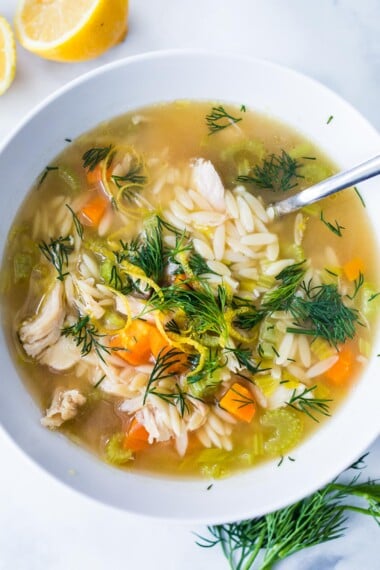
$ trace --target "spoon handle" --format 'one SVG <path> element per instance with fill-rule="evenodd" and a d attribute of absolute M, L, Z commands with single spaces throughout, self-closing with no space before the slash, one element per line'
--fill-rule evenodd
<path fill-rule="evenodd" d="M 356 184 L 362 181 L 380 174 L 380 154 L 366 161 L 349 170 L 344 171 L 326 179 L 306 189 L 295 195 L 270 205 L 267 210 L 268 214 L 272 219 L 296 211 L 309 204 L 313 203 L 341 190 Z"/>

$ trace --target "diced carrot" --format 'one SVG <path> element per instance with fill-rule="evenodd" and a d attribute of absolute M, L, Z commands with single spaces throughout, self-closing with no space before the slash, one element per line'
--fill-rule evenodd
<path fill-rule="evenodd" d="M 156 327 L 152 324 L 142 320 L 134 320 L 125 332 L 122 332 L 112 337 L 109 342 L 110 348 L 118 348 L 117 355 L 133 366 L 135 366 L 148 363 L 152 355 L 156 360 L 160 353 L 164 354 L 172 348 Z M 185 353 L 178 350 L 179 354 L 173 357 L 173 365 L 166 369 L 166 373 L 175 374 L 183 372 L 188 366 L 188 359 Z"/>
<path fill-rule="evenodd" d="M 167 352 L 172 348 L 167 342 L 158 329 L 155 329 L 150 338 L 151 352 L 156 360 L 159 354 L 163 355 Z M 178 350 L 178 354 L 173 357 L 173 365 L 169 367 L 166 371 L 166 373 L 173 374 L 179 374 L 185 371 L 188 367 L 188 358 L 187 354 Z"/>
<path fill-rule="evenodd" d="M 97 184 L 101 181 L 102 177 L 102 169 L 100 164 L 97 164 L 95 168 L 91 170 L 87 170 L 86 175 L 87 181 L 90 186 L 93 186 Z"/>
<path fill-rule="evenodd" d="M 124 449 L 129 449 L 134 452 L 143 450 L 149 445 L 148 440 L 149 435 L 147 431 L 143 425 L 139 423 L 137 419 L 133 418 L 125 437 L 123 444 Z"/>
<path fill-rule="evenodd" d="M 130 364 L 135 366 L 148 363 L 152 353 L 150 341 L 150 338 L 156 329 L 152 324 L 142 320 L 134 320 L 126 331 L 112 337 L 109 343 L 110 347 L 124 349 L 117 352 L 117 355 Z"/>
<path fill-rule="evenodd" d="M 337 362 L 325 373 L 325 377 L 336 384 L 341 384 L 345 382 L 349 377 L 352 371 L 353 357 L 352 351 L 348 348 L 342 348 L 339 354 L 339 358 Z"/>
<path fill-rule="evenodd" d="M 362 259 L 357 257 L 350 260 L 350 261 L 343 265 L 343 269 L 346 276 L 349 281 L 354 281 L 359 278 L 360 273 L 364 273 L 365 267 L 364 263 Z"/>
<path fill-rule="evenodd" d="M 81 217 L 84 223 L 91 226 L 98 226 L 106 210 L 108 202 L 105 196 L 99 193 L 98 193 L 91 198 L 82 209 L 81 212 Z"/>
<path fill-rule="evenodd" d="M 249 423 L 254 417 L 256 410 L 256 406 L 251 393 L 247 388 L 239 383 L 234 383 L 224 395 L 219 402 L 220 407 L 221 407 L 239 420 Z"/>

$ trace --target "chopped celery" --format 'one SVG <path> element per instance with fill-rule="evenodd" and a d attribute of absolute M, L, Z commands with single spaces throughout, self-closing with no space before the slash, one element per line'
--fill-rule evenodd
<path fill-rule="evenodd" d="M 13 261 L 14 281 L 16 283 L 29 278 L 33 267 L 33 258 L 32 254 L 28 253 L 19 252 L 15 254 Z"/>
<path fill-rule="evenodd" d="M 307 187 L 317 183 L 333 175 L 333 170 L 325 164 L 317 161 L 305 161 L 305 163 L 300 170 L 304 180 L 305 187 Z"/>
<path fill-rule="evenodd" d="M 78 174 L 73 171 L 70 167 L 61 165 L 57 171 L 57 173 L 62 180 L 72 193 L 76 193 L 80 191 L 81 187 L 80 180 Z"/>
<path fill-rule="evenodd" d="M 311 158 L 315 158 L 315 152 L 313 149 L 312 145 L 309 144 L 311 143 L 304 142 L 299 144 L 298 144 L 292 149 L 288 151 L 289 156 L 294 159 L 301 159 L 307 157 Z"/>
<path fill-rule="evenodd" d="M 230 145 L 221 152 L 221 159 L 224 161 L 233 161 L 237 167 L 239 175 L 247 174 L 254 164 L 260 163 L 263 159 L 266 153 L 264 145 L 261 141 L 253 140 L 244 140 Z"/>
<path fill-rule="evenodd" d="M 106 458 L 109 463 L 116 465 L 122 465 L 128 462 L 133 459 L 133 455 L 132 451 L 123 447 L 123 442 L 125 438 L 125 434 L 121 433 L 115 433 L 109 440 L 106 445 L 105 452 L 106 450 Z"/>
<path fill-rule="evenodd" d="M 278 335 L 276 331 L 275 324 L 272 320 L 268 319 L 265 319 L 260 328 L 260 339 L 264 341 L 269 343 L 274 344 L 278 338 Z"/>
<path fill-rule="evenodd" d="M 309 215 L 313 217 L 319 217 L 321 209 L 319 204 L 318 203 L 314 203 L 303 207 L 301 210 L 304 213 Z"/>
<path fill-rule="evenodd" d="M 296 445 L 301 439 L 303 431 L 303 422 L 296 413 L 288 409 L 281 408 L 273 410 L 269 410 L 261 417 L 260 421 L 263 427 L 268 428 L 272 431 L 272 436 L 265 442 L 264 447 L 265 453 L 271 456 L 276 456 L 283 455 Z"/>
<path fill-rule="evenodd" d="M 262 375 L 255 375 L 254 382 L 266 397 L 270 397 L 278 386 L 279 382 L 273 378 L 270 374 L 266 374 Z"/>
<path fill-rule="evenodd" d="M 359 346 L 359 351 L 361 355 L 367 358 L 369 358 L 371 354 L 371 343 L 367 340 L 361 337 L 360 336 L 358 344 Z"/>
<path fill-rule="evenodd" d="M 100 265 L 100 275 L 104 282 L 108 284 L 111 282 L 112 274 L 112 270 L 114 266 L 114 264 L 111 260 L 107 259 L 105 259 Z"/>
<path fill-rule="evenodd" d="M 380 307 L 380 296 L 373 288 L 370 284 L 366 283 L 361 287 L 360 296 L 360 309 L 363 314 L 368 318 L 375 315 Z"/>
<path fill-rule="evenodd" d="M 258 279 L 256 285 L 259 287 L 265 288 L 269 289 L 273 287 L 275 282 L 275 278 L 276 277 L 263 274 L 261 274 Z"/>
<path fill-rule="evenodd" d="M 282 374 L 282 384 L 284 384 L 287 389 L 292 390 L 298 388 L 300 384 L 300 380 L 295 376 L 285 369 L 283 369 Z"/>
<path fill-rule="evenodd" d="M 259 342 L 259 347 L 258 351 L 260 358 L 269 360 L 273 363 L 273 359 L 276 355 L 273 349 L 273 345 L 271 343 L 263 341 L 265 342 Z"/>
<path fill-rule="evenodd" d="M 330 345 L 328 341 L 320 337 L 315 337 L 312 342 L 310 347 L 312 352 L 315 356 L 321 360 L 328 358 L 336 353 L 336 349 Z"/>
<path fill-rule="evenodd" d="M 104 326 L 108 329 L 112 330 L 116 330 L 120 329 L 124 327 L 126 323 L 125 319 L 118 313 L 113 311 L 106 311 L 106 312 L 103 318 Z"/>
<path fill-rule="evenodd" d="M 264 453 L 264 437 L 262 432 L 257 432 L 253 434 L 252 445 L 252 452 L 254 456 L 262 456 Z"/>

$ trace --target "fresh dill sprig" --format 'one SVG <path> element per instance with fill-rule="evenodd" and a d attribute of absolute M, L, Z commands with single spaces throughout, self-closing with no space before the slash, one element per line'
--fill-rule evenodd
<path fill-rule="evenodd" d="M 179 368 L 183 363 L 182 359 L 183 353 L 174 348 L 168 350 L 164 347 L 159 353 L 149 378 L 143 400 L 144 405 L 149 394 L 155 395 L 166 402 L 177 407 L 182 418 L 188 409 L 188 404 L 187 399 L 193 397 L 182 389 L 177 382 L 173 386 L 173 392 L 164 392 L 157 387 L 157 383 L 168 378 L 175 378 Z"/>
<path fill-rule="evenodd" d="M 236 316 L 233 322 L 234 326 L 243 330 L 248 330 L 254 328 L 257 324 L 261 322 L 265 316 L 265 312 L 257 308 L 250 300 L 242 298 L 237 296 L 233 296 L 232 301 L 232 306 L 236 311 Z"/>
<path fill-rule="evenodd" d="M 129 184 L 141 186 L 147 183 L 147 176 L 141 174 L 142 169 L 142 165 L 138 164 L 135 168 L 131 169 L 128 173 L 122 176 L 112 175 L 111 177 L 115 184 L 118 188 L 122 188 Z"/>
<path fill-rule="evenodd" d="M 88 171 L 93 171 L 99 163 L 106 159 L 109 155 L 113 148 L 112 144 L 105 147 L 94 147 L 88 150 L 83 154 L 82 158 L 83 164 L 83 168 L 90 170 Z"/>
<path fill-rule="evenodd" d="M 331 232 L 340 237 L 342 237 L 342 230 L 346 229 L 345 227 L 340 224 L 339 224 L 337 220 L 335 220 L 335 225 L 328 221 L 324 218 L 323 210 L 321 210 L 320 215 L 320 219 Z"/>
<path fill-rule="evenodd" d="M 303 261 L 291 265 L 285 268 L 276 276 L 276 280 L 282 282 L 280 286 L 275 289 L 264 294 L 261 309 L 268 312 L 281 311 L 288 311 L 293 302 L 295 294 L 303 279 L 306 272 L 305 265 L 305 261 Z"/>
<path fill-rule="evenodd" d="M 191 334 L 196 337 L 201 339 L 204 335 L 210 337 L 215 337 L 215 341 L 221 338 L 228 339 L 228 328 L 225 316 L 225 310 L 227 302 L 227 293 L 224 286 L 219 284 L 216 297 L 208 282 L 199 281 L 199 286 L 197 289 L 185 288 L 180 284 L 173 284 L 168 287 L 162 287 L 160 296 L 154 292 L 147 304 L 153 309 L 164 311 L 174 311 L 178 309 L 185 313 L 187 321 L 187 326 Z"/>
<path fill-rule="evenodd" d="M 249 348 L 245 348 L 240 345 L 235 348 L 226 348 L 225 352 L 234 354 L 240 366 L 246 368 L 252 375 L 269 370 L 268 368 L 260 368 L 261 362 L 256 363 L 254 359 L 251 351 Z M 247 379 L 244 375 L 243 377 Z M 250 381 L 252 379 L 248 378 Z M 240 375 L 239 373 L 236 374 Z"/>
<path fill-rule="evenodd" d="M 348 298 L 352 300 L 356 297 L 359 291 L 363 285 L 364 283 L 364 276 L 360 270 L 358 278 L 354 281 L 354 290 L 352 294 L 353 295 L 347 295 Z"/>
<path fill-rule="evenodd" d="M 121 250 L 115 253 L 118 263 L 122 263 L 124 259 L 143 270 L 146 276 L 152 279 L 158 284 L 162 282 L 165 266 L 164 250 L 161 226 L 156 216 L 145 225 L 144 234 L 129 242 L 120 241 L 121 246 Z"/>
<path fill-rule="evenodd" d="M 181 331 L 179 326 L 177 322 L 173 319 L 170 319 L 165 325 L 165 329 L 167 332 L 171 332 L 175 334 L 181 334 Z"/>
<path fill-rule="evenodd" d="M 364 200 L 361 194 L 356 186 L 354 187 L 353 188 L 361 203 L 364 208 L 366 207 L 365 201 Z"/>
<path fill-rule="evenodd" d="M 249 405 L 255 405 L 256 402 L 255 402 L 254 398 L 243 393 L 233 386 L 231 386 L 229 390 L 235 394 L 235 397 L 231 399 L 238 404 L 238 409 L 243 408 Z"/>
<path fill-rule="evenodd" d="M 152 371 L 148 380 L 144 396 L 143 403 L 145 404 L 147 396 L 151 391 L 155 383 L 168 378 L 172 378 L 176 375 L 173 371 L 181 362 L 180 358 L 182 353 L 174 348 L 168 350 L 164 347 L 158 354 Z"/>
<path fill-rule="evenodd" d="M 343 537 L 346 527 L 346 511 L 354 511 L 364 515 L 373 517 L 375 521 L 380 522 L 380 484 L 378 480 L 370 480 L 361 484 L 359 474 L 347 483 L 341 482 L 338 478 L 310 496 L 289 506 L 264 516 L 244 521 L 207 527 L 211 537 L 198 537 L 197 545 L 208 548 L 220 546 L 232 570 L 270 570 L 274 564 L 304 549 Z M 352 498 L 362 501 L 362 507 L 351 503 Z"/>
<path fill-rule="evenodd" d="M 72 337 L 76 346 L 81 348 L 81 357 L 88 355 L 93 349 L 104 363 L 104 354 L 109 354 L 113 348 L 105 346 L 99 339 L 105 336 L 105 335 L 99 333 L 97 328 L 90 321 L 89 315 L 78 318 L 77 322 L 70 326 L 65 327 L 61 330 L 61 334 L 66 337 Z"/>
<path fill-rule="evenodd" d="M 113 265 L 111 269 L 109 280 L 109 285 L 118 291 L 120 291 L 123 295 L 127 295 L 132 292 L 134 288 L 132 283 L 128 276 L 123 272 L 119 271 L 117 265 Z"/>
<path fill-rule="evenodd" d="M 72 216 L 74 225 L 78 235 L 81 239 L 83 238 L 84 230 L 84 228 L 78 217 L 70 206 L 71 205 L 65 204 L 66 207 L 70 212 Z"/>
<path fill-rule="evenodd" d="M 318 423 L 319 421 L 315 414 L 321 414 L 325 416 L 330 416 L 329 404 L 333 401 L 331 399 L 323 398 L 317 398 L 313 396 L 313 391 L 318 387 L 315 385 L 309 388 L 305 388 L 301 393 L 297 394 L 297 390 L 294 390 L 290 399 L 287 405 L 297 411 L 302 412 Z"/>
<path fill-rule="evenodd" d="M 283 149 L 279 155 L 273 154 L 263 160 L 261 165 L 254 165 L 249 175 L 242 175 L 237 177 L 237 181 L 243 183 L 251 183 L 260 188 L 269 189 L 275 192 L 285 192 L 290 190 L 298 185 L 297 179 L 304 177 L 298 171 L 302 164 L 292 157 Z"/>
<path fill-rule="evenodd" d="M 326 123 L 328 125 L 331 123 L 334 118 L 334 116 L 332 115 L 330 115 L 327 120 Z"/>
<path fill-rule="evenodd" d="M 68 272 L 64 272 L 64 266 L 68 266 L 68 257 L 74 250 L 73 240 L 72 236 L 61 237 L 61 236 L 56 239 L 51 238 L 49 243 L 42 241 L 38 247 L 44 256 L 55 268 L 58 274 L 57 280 L 63 281 Z"/>
<path fill-rule="evenodd" d="M 209 267 L 206 260 L 197 252 L 193 251 L 190 255 L 188 259 L 188 264 L 190 268 L 197 277 L 204 274 L 210 274 L 219 275 Z"/>
<path fill-rule="evenodd" d="M 59 167 L 57 166 L 46 166 L 39 180 L 37 188 L 39 188 L 45 180 L 48 175 L 51 171 L 55 171 L 59 169 Z"/>
<path fill-rule="evenodd" d="M 358 311 L 345 305 L 336 285 L 334 284 L 323 284 L 319 286 L 313 286 L 310 281 L 308 284 L 303 283 L 301 288 L 303 289 L 306 295 L 306 300 L 299 297 L 294 298 L 289 310 L 297 320 L 295 323 L 296 327 L 288 327 L 286 332 L 309 335 L 326 339 L 331 345 L 336 346 L 355 336 L 355 326 L 358 321 Z"/>
<path fill-rule="evenodd" d="M 209 132 L 208 134 L 211 135 L 224 129 L 242 120 L 242 117 L 235 117 L 227 112 L 224 107 L 220 105 L 212 107 L 211 111 L 206 117 L 206 122 Z"/>

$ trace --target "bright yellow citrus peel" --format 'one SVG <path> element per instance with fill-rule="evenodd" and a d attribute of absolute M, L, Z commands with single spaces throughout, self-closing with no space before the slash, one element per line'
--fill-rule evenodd
<path fill-rule="evenodd" d="M 24 48 L 44 58 L 64 62 L 76 62 L 96 58 L 119 42 L 123 40 L 127 32 L 128 0 L 19 0 L 15 21 L 16 32 L 18 39 Z"/>

